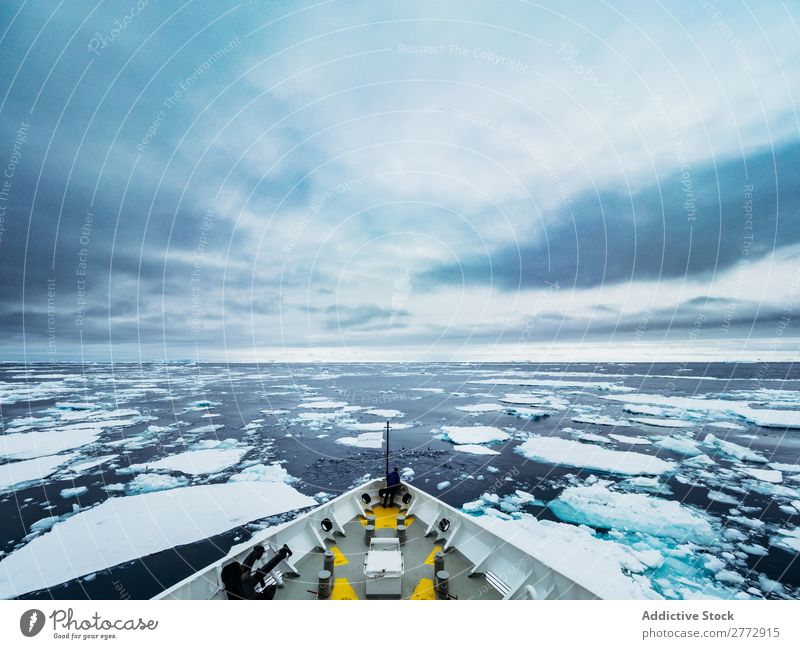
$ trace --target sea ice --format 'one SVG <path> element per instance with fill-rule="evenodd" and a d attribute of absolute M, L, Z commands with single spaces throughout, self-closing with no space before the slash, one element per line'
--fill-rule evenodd
<path fill-rule="evenodd" d="M 190 475 L 214 474 L 236 465 L 253 448 L 249 446 L 234 448 L 191 450 L 164 458 L 156 461 L 133 465 L 129 468 L 135 471 L 174 471 Z"/>
<path fill-rule="evenodd" d="M 650 442 L 648 440 L 636 437 L 627 436 L 618 434 L 610 433 L 609 437 L 617 441 L 625 444 L 634 445 L 650 445 Z"/>
<path fill-rule="evenodd" d="M 362 448 L 381 449 L 383 445 L 383 434 L 376 432 L 368 432 L 359 434 L 357 437 L 343 437 L 335 440 L 336 443 L 348 446 L 353 446 Z"/>
<path fill-rule="evenodd" d="M 600 435 L 593 433 L 582 433 L 577 436 L 580 441 L 587 442 L 608 443 L 609 439 Z"/>
<path fill-rule="evenodd" d="M 590 469 L 625 475 L 656 475 L 673 470 L 676 466 L 673 462 L 665 461 L 656 457 L 632 451 L 618 451 L 554 437 L 532 437 L 514 449 L 516 453 L 535 461 Z"/>
<path fill-rule="evenodd" d="M 549 417 L 551 413 L 545 410 L 519 406 L 515 407 L 509 407 L 505 409 L 506 413 L 524 419 L 530 419 L 534 421 Z"/>
<path fill-rule="evenodd" d="M 119 457 L 117 454 L 98 456 L 91 459 L 85 459 L 71 464 L 67 467 L 70 472 L 79 475 L 90 469 L 106 463 Z"/>
<path fill-rule="evenodd" d="M 223 428 L 226 426 L 219 424 L 212 425 L 208 425 L 204 426 L 196 427 L 187 431 L 189 433 L 203 434 L 206 433 L 215 432 L 215 431 Z"/>
<path fill-rule="evenodd" d="M 698 420 L 704 420 L 710 417 L 722 418 L 732 416 L 737 416 L 757 425 L 765 427 L 792 428 L 800 428 L 800 411 L 794 410 L 754 408 L 747 402 L 719 399 L 708 399 L 639 393 L 634 395 L 604 395 L 606 399 L 626 402 L 636 404 L 645 404 L 659 406 L 664 406 L 683 411 L 683 417 Z"/>
<path fill-rule="evenodd" d="M 741 467 L 741 471 L 752 477 L 765 482 L 776 483 L 776 484 L 782 482 L 783 477 L 780 471 L 776 470 L 757 469 L 746 467 Z"/>
<path fill-rule="evenodd" d="M 229 482 L 283 482 L 290 484 L 300 480 L 292 476 L 277 462 L 268 465 L 261 463 L 250 466 L 237 473 L 230 477 Z"/>
<path fill-rule="evenodd" d="M 500 453 L 488 447 L 478 444 L 454 444 L 454 450 L 461 452 L 478 455 L 499 455 Z"/>
<path fill-rule="evenodd" d="M 20 489 L 24 486 L 43 480 L 52 474 L 62 465 L 73 460 L 79 455 L 73 452 L 72 454 L 38 457 L 33 459 L 7 463 L 0 465 L 0 492 L 9 489 Z"/>
<path fill-rule="evenodd" d="M 628 427 L 632 425 L 629 421 L 622 419 L 617 419 L 608 416 L 602 415 L 585 414 L 572 418 L 572 421 L 578 423 L 591 424 L 618 427 Z"/>
<path fill-rule="evenodd" d="M 186 486 L 188 482 L 187 478 L 160 474 L 139 474 L 135 478 L 125 485 L 125 489 L 128 494 L 138 494 L 154 492 L 173 489 Z"/>
<path fill-rule="evenodd" d="M 740 501 L 734 497 L 730 495 L 723 492 L 709 489 L 708 492 L 708 498 L 709 500 L 725 504 L 734 505 L 739 505 Z"/>
<path fill-rule="evenodd" d="M 786 528 L 777 530 L 777 536 L 773 536 L 770 540 L 771 545 L 782 548 L 794 553 L 800 553 L 800 527 L 796 527 L 793 529 Z"/>
<path fill-rule="evenodd" d="M 311 401 L 310 400 L 301 402 L 298 407 L 302 408 L 321 409 L 337 409 L 349 405 L 347 402 L 330 400 Z"/>
<path fill-rule="evenodd" d="M 68 488 L 60 490 L 60 496 L 63 498 L 68 498 L 77 497 L 82 495 L 88 492 L 88 487 L 84 486 L 78 486 L 80 487 Z"/>
<path fill-rule="evenodd" d="M 659 438 L 654 444 L 657 446 L 684 456 L 698 456 L 703 454 L 695 440 L 689 437 L 677 436 Z"/>
<path fill-rule="evenodd" d="M 456 406 L 456 409 L 473 414 L 479 414 L 485 412 L 500 411 L 506 409 L 502 405 L 494 403 L 482 403 L 478 404 L 475 404 L 463 406 Z"/>
<path fill-rule="evenodd" d="M 340 424 L 342 428 L 354 431 L 358 431 L 381 432 L 385 430 L 386 422 L 382 422 L 357 423 L 344 423 Z M 413 427 L 413 424 L 403 423 L 394 423 L 390 425 L 392 431 L 407 429 Z"/>
<path fill-rule="evenodd" d="M 619 493 L 610 490 L 603 481 L 589 486 L 568 487 L 548 506 L 561 520 L 596 527 L 641 532 L 655 536 L 671 538 L 683 542 L 687 541 L 707 545 L 715 541 L 717 534 L 708 518 L 676 501 L 635 493 Z"/>
<path fill-rule="evenodd" d="M 691 428 L 696 425 L 692 422 L 680 420 L 645 417 L 632 417 L 631 421 L 642 424 L 655 427 L 682 428 Z"/>
<path fill-rule="evenodd" d="M 365 415 L 366 414 L 377 416 L 385 419 L 400 418 L 404 417 L 405 413 L 399 410 L 393 409 L 371 409 L 366 411 Z"/>
<path fill-rule="evenodd" d="M 53 526 L 50 530 L 0 561 L 0 598 L 9 599 L 29 592 L 43 589 L 161 551 L 205 539 L 251 521 L 315 505 L 315 501 L 283 483 L 229 483 L 195 486 L 125 497 L 112 497 L 95 507 L 80 512 Z"/>
<path fill-rule="evenodd" d="M 538 519 L 530 514 L 517 514 L 515 520 L 492 510 L 487 510 L 487 514 L 474 519 L 481 525 L 546 565 L 583 585 L 600 597 L 607 599 L 662 599 L 643 574 L 654 559 L 652 555 L 646 555 L 620 543 L 596 537 L 590 529 L 568 524 Z"/>
<path fill-rule="evenodd" d="M 509 439 L 509 434 L 496 427 L 490 426 L 468 426 L 464 427 L 454 426 L 442 426 L 445 438 L 455 444 L 482 444 L 505 441 Z"/>
<path fill-rule="evenodd" d="M 749 448 L 724 440 L 718 438 L 712 434 L 707 434 L 703 442 L 704 445 L 716 448 L 724 454 L 739 460 L 761 463 L 768 463 L 767 459 Z"/>

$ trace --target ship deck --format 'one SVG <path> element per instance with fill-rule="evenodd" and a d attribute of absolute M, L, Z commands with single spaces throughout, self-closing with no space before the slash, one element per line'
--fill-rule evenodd
<path fill-rule="evenodd" d="M 402 548 L 404 567 L 401 584 L 401 599 L 434 599 L 434 553 L 445 546 L 435 533 L 425 537 L 426 525 L 412 516 L 406 520 L 406 541 Z M 325 545 L 335 553 L 334 584 L 331 599 L 366 599 L 366 580 L 364 572 L 364 562 L 368 546 L 365 536 L 366 520 L 358 516 L 344 525 L 345 535 L 337 535 L 334 542 L 327 541 Z M 449 574 L 449 593 L 451 598 L 488 600 L 501 598 L 500 593 L 491 586 L 482 574 L 469 575 L 474 567 L 456 548 L 448 548 L 445 554 L 445 569 Z M 317 598 L 317 575 L 323 568 L 323 550 L 317 549 L 304 557 L 296 565 L 299 576 L 284 575 L 284 586 L 276 591 L 276 599 L 299 600 Z M 399 507 L 384 508 L 376 505 L 370 513 L 375 514 L 375 538 L 396 538 Z"/>

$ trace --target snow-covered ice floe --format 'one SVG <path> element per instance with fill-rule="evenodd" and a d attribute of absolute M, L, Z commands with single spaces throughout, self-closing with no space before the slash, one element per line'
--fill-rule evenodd
<path fill-rule="evenodd" d="M 523 419 L 528 419 L 536 421 L 545 418 L 549 417 L 551 413 L 549 411 L 540 409 L 521 406 L 512 406 L 505 408 L 506 413 Z"/>
<path fill-rule="evenodd" d="M 76 458 L 78 453 L 48 456 L 33 459 L 6 463 L 0 466 L 0 492 L 11 489 L 20 489 L 28 485 L 34 484 L 52 475 L 59 467 Z"/>
<path fill-rule="evenodd" d="M 365 412 L 365 414 L 373 415 L 385 419 L 401 418 L 406 416 L 404 412 L 396 409 L 370 409 Z"/>
<path fill-rule="evenodd" d="M 521 514 L 516 519 L 492 509 L 487 509 L 484 514 L 474 519 L 481 525 L 566 576 L 585 585 L 600 596 L 607 599 L 658 599 L 662 598 L 642 575 L 650 566 L 651 555 L 613 541 L 600 539 L 589 528 L 539 519 L 530 514 Z"/>
<path fill-rule="evenodd" d="M 96 507 L 82 511 L 54 525 L 51 529 L 0 561 L 0 598 L 7 599 L 52 586 L 161 551 L 205 539 L 246 523 L 266 517 L 316 505 L 315 500 L 280 482 L 257 482 L 202 485 L 125 497 L 111 497 Z"/>
<path fill-rule="evenodd" d="M 695 424 L 691 422 L 680 420 L 649 417 L 632 417 L 631 421 L 642 424 L 655 427 L 682 428 L 691 428 L 695 426 Z"/>
<path fill-rule="evenodd" d="M 728 456 L 740 460 L 758 463 L 768 463 L 767 458 L 749 448 L 724 440 L 718 438 L 712 434 L 708 434 L 704 439 L 703 444 L 714 448 Z"/>
<path fill-rule="evenodd" d="M 356 423 L 342 423 L 341 427 L 348 430 L 357 431 L 380 432 L 385 429 L 385 422 L 378 422 Z M 393 431 L 413 428 L 412 424 L 395 423 L 390 427 Z"/>
<path fill-rule="evenodd" d="M 505 441 L 509 439 L 510 435 L 504 431 L 496 427 L 490 426 L 468 426 L 464 427 L 456 426 L 442 426 L 443 438 L 455 444 L 485 444 Z"/>
<path fill-rule="evenodd" d="M 514 449 L 519 454 L 529 459 L 540 462 L 595 470 L 624 475 L 656 475 L 671 471 L 676 467 L 675 463 L 653 456 L 631 451 L 618 451 L 576 441 L 552 437 L 532 437 Z"/>
<path fill-rule="evenodd" d="M 572 422 L 579 423 L 590 424 L 617 427 L 629 427 L 632 425 L 628 420 L 622 419 L 618 419 L 604 415 L 584 414 L 572 418 Z"/>
<path fill-rule="evenodd" d="M 699 443 L 691 437 L 687 436 L 670 436 L 657 439 L 654 444 L 659 447 L 677 454 L 690 457 L 702 455 L 700 448 Z"/>
<path fill-rule="evenodd" d="M 602 391 L 607 391 L 628 392 L 635 391 L 635 388 L 631 388 L 617 383 L 597 381 L 565 381 L 546 379 L 522 378 L 494 378 L 490 379 L 472 380 L 469 383 L 477 384 L 494 385 L 544 387 L 557 388 L 594 389 Z"/>
<path fill-rule="evenodd" d="M 383 435 L 379 432 L 367 432 L 359 434 L 357 437 L 344 437 L 336 439 L 336 443 L 344 445 L 362 448 L 381 449 L 383 445 Z"/>
<path fill-rule="evenodd" d="M 499 455 L 500 453 L 486 446 L 478 444 L 455 444 L 453 448 L 457 451 L 477 455 Z"/>
<path fill-rule="evenodd" d="M 253 448 L 249 446 L 232 448 L 191 450 L 164 458 L 153 462 L 131 465 L 130 469 L 134 471 L 173 471 L 191 475 L 198 475 L 218 473 L 239 463 L 244 456 Z"/>
<path fill-rule="evenodd" d="M 502 411 L 505 409 L 502 405 L 495 403 L 481 403 L 479 404 L 475 404 L 463 406 L 456 406 L 456 409 L 476 415 L 485 412 Z"/>
<path fill-rule="evenodd" d="M 705 399 L 694 397 L 685 397 L 649 394 L 627 395 L 604 395 L 605 399 L 627 402 L 625 408 L 632 404 L 645 404 L 653 406 L 661 406 L 680 412 L 680 416 L 685 419 L 694 420 L 720 419 L 733 416 L 738 417 L 758 426 L 782 428 L 800 428 L 800 410 L 757 408 L 750 405 L 750 401 L 737 401 L 722 399 Z"/>
<path fill-rule="evenodd" d="M 606 482 L 599 481 L 594 484 L 567 488 L 548 506 L 561 520 L 601 528 L 641 532 L 655 536 L 668 537 L 681 542 L 686 541 L 708 545 L 714 542 L 717 537 L 717 532 L 707 516 L 675 501 L 636 493 L 621 493 L 610 490 Z"/>

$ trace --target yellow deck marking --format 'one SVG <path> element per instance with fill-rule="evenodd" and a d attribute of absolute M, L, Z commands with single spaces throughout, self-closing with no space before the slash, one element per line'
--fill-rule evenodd
<path fill-rule="evenodd" d="M 330 548 L 334 555 L 334 566 L 339 566 L 344 565 L 349 563 L 349 561 L 339 548 L 335 546 Z"/>
<path fill-rule="evenodd" d="M 424 563 L 427 565 L 434 565 L 434 558 L 436 553 L 442 550 L 442 546 L 434 546 L 433 550 L 430 553 Z"/>
<path fill-rule="evenodd" d="M 336 578 L 332 591 L 331 599 L 336 600 L 358 600 L 356 593 L 347 579 L 342 577 L 343 578 Z"/>
<path fill-rule="evenodd" d="M 433 580 L 428 578 L 422 578 L 419 582 L 410 598 L 412 600 L 434 600 L 435 598 L 433 584 Z"/>
<path fill-rule="evenodd" d="M 377 529 L 386 528 L 396 528 L 397 524 L 397 516 L 400 512 L 399 506 L 385 508 L 381 505 L 377 505 L 372 507 L 372 512 L 376 518 L 375 524 Z M 406 527 L 410 526 L 414 520 L 413 516 L 406 517 Z M 362 525 L 366 526 L 366 519 L 363 517 L 359 517 Z"/>

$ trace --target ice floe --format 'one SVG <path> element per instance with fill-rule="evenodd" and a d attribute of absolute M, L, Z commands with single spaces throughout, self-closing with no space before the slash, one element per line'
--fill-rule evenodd
<path fill-rule="evenodd" d="M 78 497 L 88 492 L 88 487 L 84 486 L 78 486 L 80 487 L 66 488 L 60 490 L 60 496 L 63 498 L 67 498 Z"/>
<path fill-rule="evenodd" d="M 691 428 L 695 426 L 695 423 L 680 420 L 656 418 L 650 417 L 632 417 L 631 421 L 642 424 L 655 427 L 682 428 Z"/>
<path fill-rule="evenodd" d="M 800 428 L 800 410 L 754 408 L 748 401 L 744 402 L 722 399 L 708 399 L 640 393 L 633 395 L 604 395 L 606 399 L 626 402 L 626 404 L 645 404 L 657 406 L 664 406 L 681 411 L 682 416 L 687 419 L 700 420 L 736 416 L 763 427 L 791 428 Z"/>
<path fill-rule="evenodd" d="M 475 404 L 463 406 L 456 406 L 456 409 L 476 415 L 486 412 L 499 411 L 505 410 L 504 406 L 494 403 L 481 403 L 479 404 Z"/>
<path fill-rule="evenodd" d="M 268 465 L 261 463 L 255 464 L 245 468 L 241 472 L 237 473 L 230 477 L 229 482 L 283 482 L 290 484 L 300 481 L 291 475 L 280 463 L 276 462 Z"/>
<path fill-rule="evenodd" d="M 628 427 L 632 425 L 628 420 L 618 419 L 603 415 L 584 414 L 572 418 L 572 421 L 576 423 L 593 424 L 598 425 L 618 427 Z"/>
<path fill-rule="evenodd" d="M 188 478 L 182 477 L 159 474 L 139 474 L 132 480 L 123 486 L 125 491 L 129 494 L 137 494 L 154 492 L 173 489 L 188 485 Z M 111 491 L 116 491 L 116 489 L 111 489 Z"/>
<path fill-rule="evenodd" d="M 530 514 L 522 514 L 512 518 L 490 509 L 475 519 L 481 525 L 545 564 L 586 587 L 600 597 L 608 599 L 661 599 L 660 595 L 650 586 L 649 580 L 642 576 L 650 567 L 647 562 L 652 558 L 618 542 L 598 538 L 591 530 L 585 527 L 538 519 Z"/>
<path fill-rule="evenodd" d="M 339 425 L 347 430 L 358 431 L 381 432 L 385 429 L 385 422 L 371 422 L 365 423 L 361 423 L 343 423 Z M 412 428 L 413 424 L 403 423 L 395 423 L 390 425 L 392 431 L 407 429 Z"/>
<path fill-rule="evenodd" d="M 241 460 L 253 447 L 248 446 L 237 448 L 226 448 L 191 450 L 164 458 L 153 462 L 131 465 L 131 469 L 135 471 L 173 471 L 191 475 L 215 474 L 238 464 Z"/>
<path fill-rule="evenodd" d="M 782 548 L 791 552 L 800 553 L 800 527 L 796 527 L 793 529 L 786 528 L 777 530 L 777 535 L 772 537 L 770 540 L 771 545 Z"/>
<path fill-rule="evenodd" d="M 519 406 L 512 407 L 507 407 L 505 410 L 507 414 L 521 418 L 534 420 L 534 421 L 549 417 L 551 413 L 549 411 L 527 407 Z"/>
<path fill-rule="evenodd" d="M 395 409 L 370 409 L 365 412 L 365 414 L 374 415 L 386 419 L 400 418 L 405 417 L 405 412 Z"/>
<path fill-rule="evenodd" d="M 569 388 L 594 389 L 602 391 L 609 391 L 628 392 L 635 391 L 635 389 L 616 383 L 597 381 L 565 381 L 545 379 L 521 378 L 494 378 L 492 379 L 472 380 L 468 382 L 475 384 L 496 385 L 544 387 L 559 388 Z"/>
<path fill-rule="evenodd" d="M 618 434 L 610 433 L 609 437 L 621 443 L 632 445 L 649 445 L 652 443 L 646 439 L 641 438 L 622 435 Z"/>
<path fill-rule="evenodd" d="M 308 400 L 300 403 L 298 407 L 302 408 L 319 409 L 338 409 L 349 405 L 347 402 L 330 400 Z"/>
<path fill-rule="evenodd" d="M 477 455 L 499 455 L 500 453 L 486 446 L 478 444 L 454 444 L 454 450 L 461 452 Z"/>
<path fill-rule="evenodd" d="M 547 393 L 540 394 L 514 393 L 505 394 L 500 400 L 503 403 L 517 405 L 528 405 L 541 406 L 551 410 L 563 411 L 569 407 L 569 403 L 566 399 Z"/>
<path fill-rule="evenodd" d="M 547 505 L 561 520 L 573 523 L 583 524 L 596 528 L 607 528 L 645 533 L 660 537 L 668 537 L 681 542 L 687 541 L 708 545 L 715 541 L 717 534 L 708 517 L 676 501 L 635 493 L 619 493 L 611 490 L 603 480 L 591 485 L 568 487 L 554 500 Z"/>
<path fill-rule="evenodd" d="M 696 456 L 703 455 L 698 442 L 691 437 L 677 436 L 671 436 L 669 437 L 663 437 L 654 442 L 655 445 L 666 450 L 685 456 Z"/>
<path fill-rule="evenodd" d="M 718 438 L 712 434 L 707 434 L 703 441 L 704 445 L 714 448 L 728 456 L 740 460 L 758 463 L 768 463 L 768 460 L 762 455 L 746 447 L 724 440 Z"/>
<path fill-rule="evenodd" d="M 91 469 L 116 459 L 120 456 L 116 454 L 99 456 L 89 459 L 83 459 L 69 465 L 68 470 L 72 473 L 79 475 Z"/>
<path fill-rule="evenodd" d="M 506 441 L 510 438 L 509 434 L 499 428 L 491 426 L 442 426 L 443 438 L 455 444 L 483 444 Z"/>
<path fill-rule="evenodd" d="M 8 599 L 56 585 L 167 549 L 205 539 L 251 521 L 315 505 L 316 501 L 285 484 L 256 482 L 201 485 L 124 497 L 112 497 L 95 507 L 75 514 L 0 561 L 0 598 Z"/>
<path fill-rule="evenodd" d="M 618 451 L 554 437 L 532 437 L 514 449 L 518 453 L 529 459 L 545 463 L 584 468 L 624 475 L 658 475 L 672 470 L 676 467 L 675 463 L 663 460 L 657 457 L 631 451 Z"/>
<path fill-rule="evenodd" d="M 343 437 L 335 440 L 337 444 L 362 448 L 379 449 L 383 447 L 383 433 L 375 432 L 360 433 L 357 437 Z"/>
<path fill-rule="evenodd" d="M 212 425 L 207 425 L 193 428 L 187 431 L 189 433 L 202 434 L 214 432 L 221 429 L 225 428 L 225 426 L 220 424 L 214 424 Z"/>
<path fill-rule="evenodd" d="M 0 491 L 11 489 L 20 489 L 28 485 L 33 484 L 50 476 L 61 466 L 71 461 L 78 456 L 77 452 L 70 454 L 39 457 L 33 459 L 6 463 L 0 466 Z"/>
<path fill-rule="evenodd" d="M 758 480 L 771 483 L 781 483 L 783 479 L 782 473 L 778 470 L 756 469 L 748 467 L 741 467 L 740 471 Z"/>

